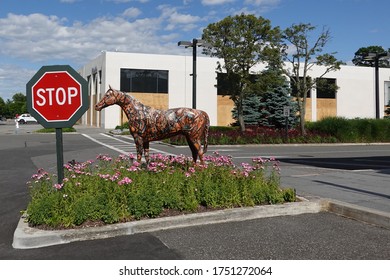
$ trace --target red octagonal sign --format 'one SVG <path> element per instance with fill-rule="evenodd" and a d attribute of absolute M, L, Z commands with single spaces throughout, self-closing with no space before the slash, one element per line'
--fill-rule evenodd
<path fill-rule="evenodd" d="M 34 116 L 44 127 L 70 127 L 82 116 L 89 107 L 88 100 L 88 89 L 87 82 L 75 71 L 70 66 L 64 65 L 42 67 L 26 85 L 27 93 L 27 103 L 30 114 Z"/>

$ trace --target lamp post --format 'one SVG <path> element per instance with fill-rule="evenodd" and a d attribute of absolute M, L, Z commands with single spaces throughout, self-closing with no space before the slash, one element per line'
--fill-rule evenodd
<path fill-rule="evenodd" d="M 192 47 L 193 51 L 192 53 L 193 59 L 193 63 L 192 80 L 193 81 L 192 88 L 192 108 L 196 110 L 196 83 L 197 75 L 196 71 L 197 67 L 197 47 L 203 45 L 203 40 L 197 39 L 194 38 L 192 41 L 180 41 L 178 42 L 178 46 L 183 46 L 187 48 Z"/>
<path fill-rule="evenodd" d="M 386 52 L 382 52 L 384 53 L 369 53 L 362 59 L 369 61 L 374 61 L 375 75 L 375 113 L 376 119 L 380 119 L 380 110 L 379 91 L 379 62 L 380 58 L 388 58 L 390 57 L 390 53 Z"/>

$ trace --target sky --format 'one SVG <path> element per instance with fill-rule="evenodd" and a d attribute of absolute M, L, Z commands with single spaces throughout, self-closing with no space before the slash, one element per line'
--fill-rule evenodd
<path fill-rule="evenodd" d="M 386 50 L 390 47 L 390 0 L 230 0 L 173 0 L 169 1 L 151 0 L 0 0 L 0 96 L 5 101 L 18 92 L 25 94 L 26 84 L 43 65 L 69 65 L 76 70 L 99 55 L 103 51 L 167 54 L 192 55 L 190 50 L 177 46 L 177 42 L 183 40 L 190 41 L 194 38 L 200 38 L 203 30 L 208 24 L 217 22 L 230 15 L 235 15 L 243 13 L 256 15 L 270 20 L 272 26 L 284 29 L 294 24 L 309 23 L 316 27 L 316 33 L 312 34 L 314 40 L 324 28 L 329 29 L 332 38 L 325 48 L 325 52 L 337 52 L 335 56 L 350 65 L 355 52 L 360 48 L 374 45 L 381 46 Z"/>

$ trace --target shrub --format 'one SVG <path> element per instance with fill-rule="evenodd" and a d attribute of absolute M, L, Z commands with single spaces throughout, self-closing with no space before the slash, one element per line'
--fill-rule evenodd
<path fill-rule="evenodd" d="M 216 154 L 212 156 L 205 156 L 205 165 L 193 165 L 190 159 L 183 156 L 173 157 L 158 155 L 151 156 L 153 162 L 146 166 L 133 161 L 134 156 L 121 156 L 116 159 L 103 155 L 98 156 L 96 160 L 73 165 L 66 165 L 65 176 L 63 184 L 52 184 L 53 175 L 41 170 L 34 174 L 30 183 L 31 200 L 26 211 L 28 221 L 32 226 L 42 225 L 53 228 L 78 226 L 89 221 L 102 222 L 107 224 L 147 217 L 157 217 L 165 210 L 172 209 L 176 211 L 195 212 L 200 206 L 208 208 L 219 208 L 249 206 L 261 204 L 276 203 L 295 201 L 295 193 L 288 189 L 284 190 L 280 188 L 278 163 L 273 160 L 257 158 L 253 160 L 252 164 L 242 164 L 241 168 L 233 165 L 231 158 Z"/>
<path fill-rule="evenodd" d="M 340 117 L 328 117 L 316 122 L 308 123 L 307 126 L 308 130 L 317 133 L 325 133 L 334 136 L 338 142 L 381 142 L 390 141 L 390 119 L 348 119 Z"/>
<path fill-rule="evenodd" d="M 54 128 L 42 128 L 44 129 L 40 129 L 35 132 L 39 133 L 53 133 L 57 130 Z M 71 127 L 67 128 L 62 128 L 62 132 L 65 133 L 76 132 L 76 129 L 72 128 L 74 127 Z"/>
<path fill-rule="evenodd" d="M 321 132 L 314 132 L 308 131 L 307 135 L 301 136 L 298 130 L 294 129 L 289 129 L 287 139 L 285 136 L 285 129 L 277 129 L 268 127 L 254 126 L 247 126 L 246 130 L 243 134 L 238 127 L 227 127 L 223 129 L 219 127 L 210 127 L 208 142 L 211 145 L 223 145 L 246 144 L 270 144 L 293 143 L 332 143 L 337 141 L 334 136 Z M 164 141 L 175 145 L 187 145 L 185 137 L 179 135 Z"/>

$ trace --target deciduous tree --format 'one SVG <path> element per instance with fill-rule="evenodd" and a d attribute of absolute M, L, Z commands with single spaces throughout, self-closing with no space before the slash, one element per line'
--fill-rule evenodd
<path fill-rule="evenodd" d="M 270 21 L 266 19 L 252 15 L 240 14 L 242 15 L 229 16 L 216 23 L 209 24 L 203 31 L 202 39 L 207 42 L 204 53 L 213 57 L 217 57 L 223 59 L 223 64 L 217 64 L 217 71 L 226 73 L 229 84 L 229 92 L 226 92 L 234 102 L 237 109 L 237 116 L 241 131 L 245 131 L 245 124 L 243 114 L 243 101 L 245 97 L 253 92 L 253 84 L 257 82 L 253 77 L 252 67 L 259 63 L 267 61 L 269 53 L 273 50 L 275 45 L 280 42 L 280 32 L 279 28 L 272 28 Z"/>
<path fill-rule="evenodd" d="M 305 135 L 305 119 L 307 94 L 316 84 L 316 79 L 321 78 L 329 72 L 339 70 L 340 66 L 343 62 L 335 58 L 335 53 L 324 53 L 324 48 L 331 38 L 329 29 L 323 28 L 322 31 L 311 39 L 313 35 L 315 35 L 316 28 L 310 24 L 294 24 L 290 27 L 284 30 L 283 34 L 284 44 L 281 51 L 284 62 L 288 63 L 287 67 L 283 67 L 283 72 L 289 77 L 292 84 L 296 87 L 297 95 L 297 99 L 300 118 L 300 131 L 302 135 Z M 315 65 L 322 66 L 323 71 L 321 75 L 316 77 L 310 77 L 310 70 Z"/>

